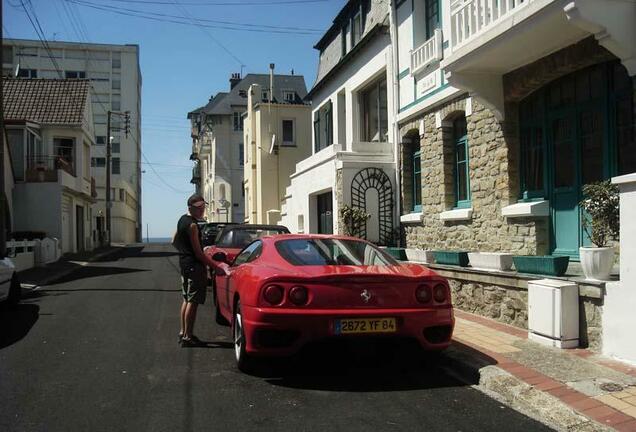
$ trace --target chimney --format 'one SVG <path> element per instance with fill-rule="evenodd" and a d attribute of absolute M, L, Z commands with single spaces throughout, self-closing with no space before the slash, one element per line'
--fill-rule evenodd
<path fill-rule="evenodd" d="M 270 76 L 270 87 L 269 92 L 270 96 L 269 97 L 269 103 L 274 102 L 275 99 L 274 94 L 274 70 L 275 66 L 274 62 L 269 64 Z"/>
<path fill-rule="evenodd" d="M 241 75 L 240 73 L 232 73 L 229 82 L 230 80 L 230 89 L 232 89 L 242 80 Z"/>

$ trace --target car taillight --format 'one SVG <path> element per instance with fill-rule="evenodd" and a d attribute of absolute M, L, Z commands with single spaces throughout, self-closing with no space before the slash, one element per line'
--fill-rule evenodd
<path fill-rule="evenodd" d="M 281 286 L 277 285 L 269 285 L 264 289 L 263 296 L 267 302 L 273 305 L 277 305 L 281 303 L 283 299 L 284 295 L 284 290 Z"/>
<path fill-rule="evenodd" d="M 447 290 L 444 284 L 438 284 L 434 286 L 433 291 L 433 298 L 434 298 L 436 302 L 441 303 L 447 300 Z"/>
<path fill-rule="evenodd" d="M 430 302 L 431 298 L 431 294 L 430 287 L 427 285 L 421 285 L 416 288 L 415 295 L 418 302 L 422 303 L 426 303 Z"/>
<path fill-rule="evenodd" d="M 295 286 L 290 289 L 289 294 L 289 300 L 294 304 L 299 306 L 307 304 L 308 299 L 308 291 L 305 287 L 301 286 Z"/>

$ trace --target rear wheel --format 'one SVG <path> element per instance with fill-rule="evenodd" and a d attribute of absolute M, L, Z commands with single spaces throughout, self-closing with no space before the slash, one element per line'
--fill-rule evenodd
<path fill-rule="evenodd" d="M 232 327 L 234 346 L 236 360 L 238 369 L 244 372 L 249 371 L 252 364 L 252 360 L 246 352 L 246 342 L 245 333 L 243 325 L 243 319 L 240 302 L 240 299 L 235 306 L 233 323 Z"/>

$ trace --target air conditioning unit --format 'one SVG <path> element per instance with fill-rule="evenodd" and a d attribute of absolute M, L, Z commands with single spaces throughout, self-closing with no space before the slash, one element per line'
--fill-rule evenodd
<path fill-rule="evenodd" d="M 528 317 L 529 339 L 544 345 L 560 348 L 576 348 L 579 344 L 579 290 L 577 284 L 569 281 L 547 279 L 528 281 Z"/>

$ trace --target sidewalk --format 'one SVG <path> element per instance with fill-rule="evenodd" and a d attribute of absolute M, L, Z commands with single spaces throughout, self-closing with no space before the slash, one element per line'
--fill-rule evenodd
<path fill-rule="evenodd" d="M 126 249 L 120 246 L 100 248 L 92 251 L 75 254 L 69 254 L 65 255 L 57 261 L 40 267 L 35 267 L 19 272 L 18 274 L 23 289 L 34 289 L 38 286 L 48 285 L 55 281 L 64 277 L 85 266 L 89 263 L 107 259 Z"/>
<path fill-rule="evenodd" d="M 576 431 L 636 431 L 636 368 L 604 357 L 586 349 L 561 350 L 540 345 L 527 339 L 527 331 L 456 309 L 456 325 L 453 344 L 446 354 L 453 366 L 479 383 L 481 389 L 517 409 L 559 430 Z"/>

